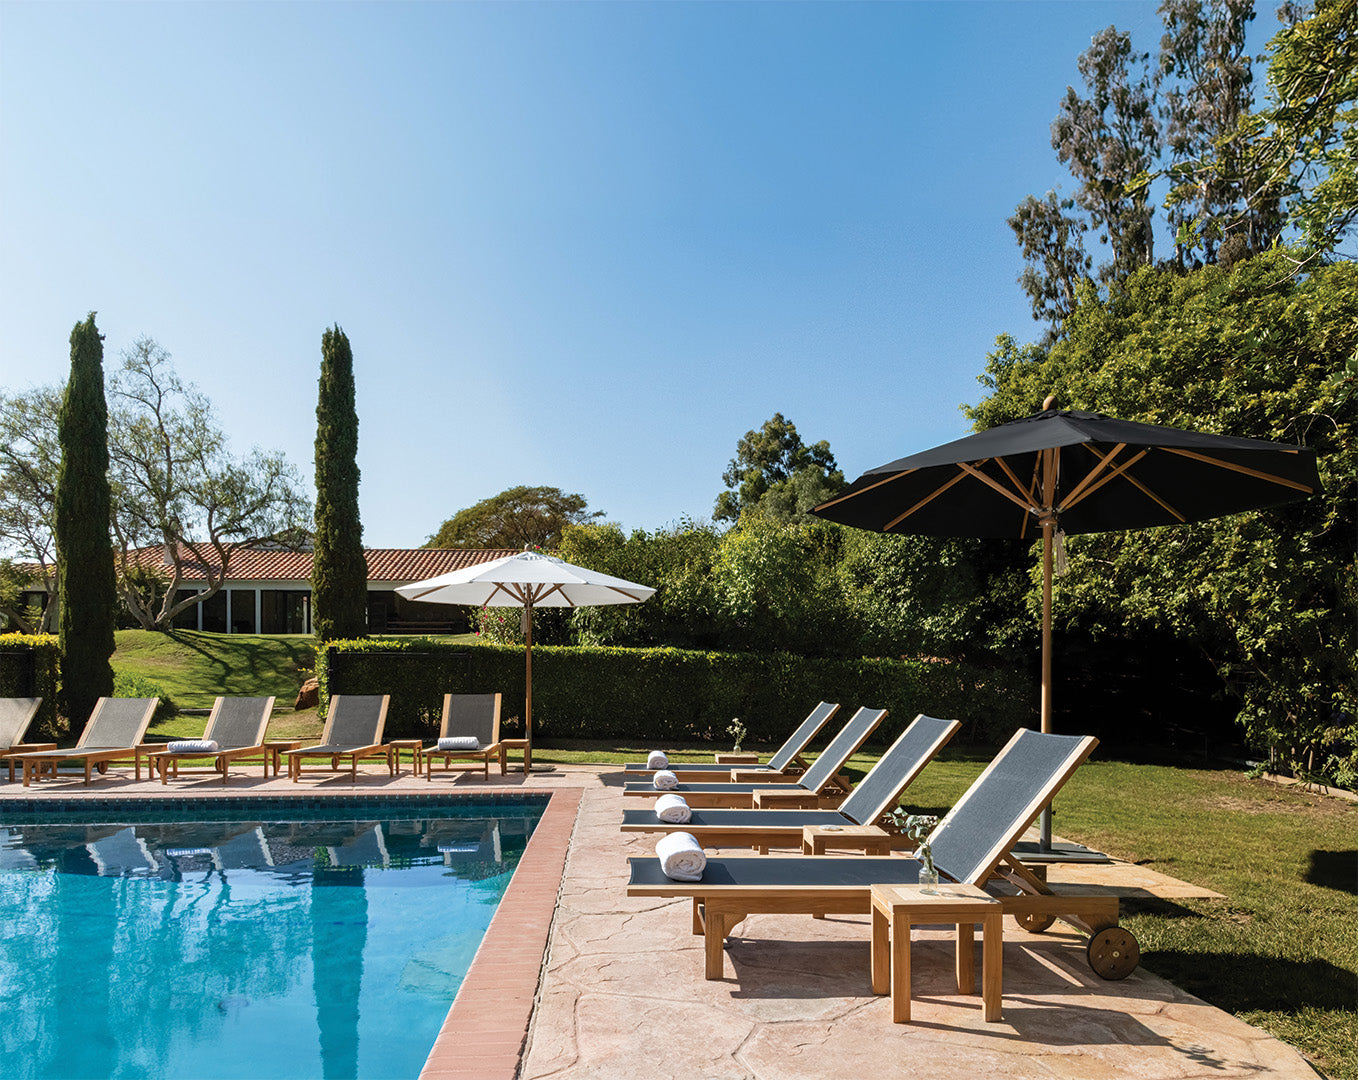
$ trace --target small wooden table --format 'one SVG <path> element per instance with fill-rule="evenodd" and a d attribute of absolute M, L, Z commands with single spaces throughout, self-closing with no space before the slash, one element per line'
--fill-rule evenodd
<path fill-rule="evenodd" d="M 409 749 L 412 753 L 412 759 L 413 775 L 420 776 L 422 769 L 422 752 L 424 740 L 416 738 L 388 740 L 389 765 L 393 766 L 393 775 L 400 776 L 400 754 L 402 749 Z"/>
<path fill-rule="evenodd" d="M 508 752 L 514 749 L 525 751 L 530 744 L 528 739 L 501 739 L 499 743 L 499 759 L 501 776 L 507 773 Z"/>
<path fill-rule="evenodd" d="M 301 739 L 266 740 L 263 744 L 264 750 L 264 774 L 267 779 L 272 766 L 272 776 L 277 777 L 279 773 L 282 751 L 297 749 L 307 746 L 307 740 Z M 289 768 L 291 776 L 292 759 L 289 759 Z"/>
<path fill-rule="evenodd" d="M 869 855 L 890 855 L 892 835 L 879 827 L 871 825 L 861 826 L 847 826 L 804 826 L 802 832 L 802 852 L 808 855 L 823 855 L 830 849 L 861 850 Z"/>
<path fill-rule="evenodd" d="M 939 884 L 934 894 L 925 894 L 920 885 L 873 885 L 871 889 L 872 925 L 871 969 L 873 993 L 891 993 L 893 1023 L 909 1022 L 911 1014 L 911 926 L 916 924 L 949 923 L 957 924 L 956 979 L 959 994 L 974 993 L 974 923 L 983 925 L 983 964 L 982 987 L 984 1021 L 997 1023 L 1001 1018 L 1002 982 L 1002 906 L 998 899 L 971 885 Z"/>

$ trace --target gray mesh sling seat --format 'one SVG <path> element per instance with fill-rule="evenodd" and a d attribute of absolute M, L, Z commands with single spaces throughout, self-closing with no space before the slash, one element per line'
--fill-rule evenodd
<path fill-rule="evenodd" d="M 753 756 L 718 754 L 716 764 L 673 763 L 667 767 L 682 781 L 735 780 L 738 773 L 740 780 L 754 782 L 788 780 L 796 765 L 804 770 L 806 764 L 803 753 L 812 740 L 839 709 L 839 704 L 820 702 L 765 765 L 759 765 Z M 629 763 L 624 766 L 624 772 L 638 776 L 656 772 L 644 763 Z"/>
<path fill-rule="evenodd" d="M 215 699 L 202 739 L 218 743 L 218 750 L 174 752 L 167 749 L 151 754 L 152 771 L 159 767 L 162 784 L 166 784 L 171 773 L 178 777 L 180 762 L 196 758 L 212 758 L 214 771 L 220 773 L 223 785 L 227 783 L 230 761 L 257 757 L 263 761 L 266 778 L 269 764 L 263 741 L 276 697 L 219 697 Z"/>
<path fill-rule="evenodd" d="M 139 780 L 144 737 L 158 703 L 158 698 L 99 698 L 75 747 L 64 749 L 52 749 L 16 755 L 23 768 L 23 784 L 27 787 L 32 779 L 40 779 L 44 771 L 50 771 L 54 779 L 58 765 L 69 760 L 84 760 L 84 783 L 90 783 L 92 770 L 98 766 L 103 773 L 111 762 L 132 760 Z"/>
<path fill-rule="evenodd" d="M 624 832 L 685 832 L 694 835 L 703 846 L 747 845 L 763 848 L 774 846 L 801 846 L 803 827 L 872 825 L 896 805 L 900 795 L 960 727 L 958 722 L 920 715 L 910 724 L 837 809 L 694 809 L 689 823 L 671 824 L 659 820 L 653 809 L 624 810 Z"/>
<path fill-rule="evenodd" d="M 389 695 L 336 695 L 331 698 L 326 723 L 320 744 L 282 752 L 289 762 L 289 775 L 293 782 L 300 780 L 304 761 L 309 758 L 327 759 L 329 763 L 328 771 L 338 771 L 340 761 L 348 759 L 352 780 L 356 783 L 358 763 L 365 758 L 381 755 L 386 757 L 389 773 L 393 772 L 393 763 L 387 746 L 382 739 L 389 703 Z"/>
<path fill-rule="evenodd" d="M 1054 795 L 1098 744 L 1094 737 L 1049 735 L 1021 728 L 938 825 L 931 837 L 935 865 L 946 879 L 985 888 L 999 899 L 1004 913 L 1016 917 L 1028 930 L 1042 930 L 1057 917 L 1089 933 L 1088 956 L 1092 969 L 1104 978 L 1123 978 L 1138 966 L 1139 950 L 1135 938 L 1120 926 L 1117 896 L 1083 893 L 1076 888 L 1053 890 L 1011 854 L 1014 845 Z M 667 879 L 657 858 L 630 858 L 629 896 L 693 898 L 693 932 L 705 936 L 706 978 L 722 978 L 724 937 L 751 913 L 868 914 L 872 884 L 917 884 L 920 862 L 908 857 L 802 856 L 755 856 L 709 859 L 698 883 Z"/>
<path fill-rule="evenodd" d="M 43 699 L 39 697 L 20 698 L 0 698 L 0 761 L 8 761 L 10 782 L 15 779 L 16 754 L 58 749 L 55 742 L 25 743 L 24 738 L 30 725 L 36 717 Z"/>
<path fill-rule="evenodd" d="M 500 744 L 500 729 L 502 696 L 499 692 L 490 694 L 446 694 L 444 698 L 439 739 L 462 738 L 469 744 L 458 749 L 440 749 L 438 742 L 422 749 L 426 780 L 433 780 L 433 759 L 442 758 L 445 772 L 449 770 L 451 761 L 472 762 L 471 768 L 481 768 L 484 778 L 489 779 L 489 765 L 492 757 L 498 757 L 502 776 L 506 771 L 505 760 Z"/>
<path fill-rule="evenodd" d="M 657 790 L 652 781 L 624 783 L 624 796 L 653 798 L 666 793 L 682 794 L 691 807 L 752 807 L 756 791 L 763 800 L 781 796 L 795 797 L 800 801 L 810 798 L 814 807 L 816 797 L 832 784 L 839 771 L 884 719 L 887 711 L 860 708 L 809 767 L 793 782 L 720 782 L 715 778 L 711 781 L 681 781 L 676 788 Z"/>

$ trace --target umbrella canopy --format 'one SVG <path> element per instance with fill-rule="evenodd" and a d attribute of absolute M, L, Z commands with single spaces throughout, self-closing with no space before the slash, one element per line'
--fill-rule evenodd
<path fill-rule="evenodd" d="M 1041 534 L 1044 544 L 1041 730 L 1051 730 L 1051 583 L 1054 539 L 1061 533 L 1089 533 L 1185 523 L 1290 502 L 1321 490 L 1314 449 L 1272 442 L 1229 437 L 1120 420 L 1099 413 L 1049 409 L 867 471 L 838 497 L 812 509 L 812 513 L 829 520 L 874 531 L 937 536 L 1032 539 Z M 1050 842 L 1050 818 L 1043 813 L 1043 843 Z"/>
<path fill-rule="evenodd" d="M 642 602 L 654 595 L 655 589 L 571 564 L 551 556 L 530 552 L 522 552 L 396 588 L 397 594 L 407 599 L 431 603 L 523 608 L 526 643 L 525 755 L 525 772 L 531 769 L 532 710 L 532 612 L 535 607 L 571 607 Z"/>

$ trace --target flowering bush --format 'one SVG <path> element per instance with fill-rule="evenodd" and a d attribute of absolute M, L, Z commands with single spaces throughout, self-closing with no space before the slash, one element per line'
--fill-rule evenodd
<path fill-rule="evenodd" d="M 522 609 L 515 607 L 494 607 L 484 606 L 474 611 L 471 622 L 476 634 L 488 643 L 504 645 L 521 644 L 525 641 L 522 629 Z"/>

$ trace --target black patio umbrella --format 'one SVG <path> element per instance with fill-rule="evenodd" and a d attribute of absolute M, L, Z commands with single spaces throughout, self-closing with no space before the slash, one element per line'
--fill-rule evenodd
<path fill-rule="evenodd" d="M 838 497 L 812 509 L 812 514 L 840 523 L 880 532 L 941 536 L 1043 540 L 1043 593 L 1041 731 L 1051 729 L 1051 588 L 1054 539 L 1060 534 L 1090 533 L 1186 523 L 1294 501 L 1321 490 L 1314 449 L 1260 440 L 1229 437 L 1115 419 L 1099 413 L 1046 408 L 1041 412 L 869 470 Z M 1049 846 L 1050 820 L 1043 814 L 1043 847 Z"/>

